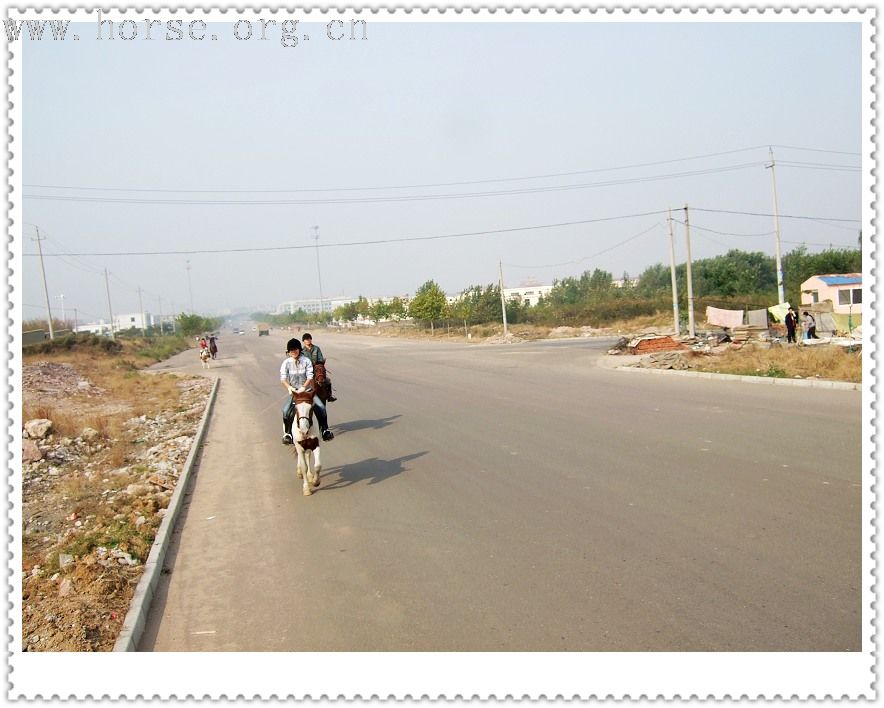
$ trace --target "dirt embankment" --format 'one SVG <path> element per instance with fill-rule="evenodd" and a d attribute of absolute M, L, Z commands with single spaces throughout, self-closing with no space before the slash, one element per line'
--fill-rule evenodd
<path fill-rule="evenodd" d="M 22 563 L 22 648 L 26 651 L 107 651 L 113 648 L 152 543 L 186 459 L 212 384 L 205 378 L 159 376 L 89 363 L 46 360 L 26 362 L 23 367 Z"/>

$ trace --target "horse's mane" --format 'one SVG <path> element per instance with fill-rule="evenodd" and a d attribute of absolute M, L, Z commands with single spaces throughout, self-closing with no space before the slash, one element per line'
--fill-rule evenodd
<path fill-rule="evenodd" d="M 294 399 L 295 403 L 307 403 L 312 405 L 314 393 L 313 389 L 309 389 L 303 392 L 299 392 L 294 394 Z"/>

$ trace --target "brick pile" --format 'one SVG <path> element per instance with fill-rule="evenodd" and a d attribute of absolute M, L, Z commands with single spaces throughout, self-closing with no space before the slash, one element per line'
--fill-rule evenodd
<path fill-rule="evenodd" d="M 670 336 L 642 337 L 632 340 L 629 344 L 628 349 L 631 354 L 648 354 L 658 352 L 672 351 L 676 350 L 683 349 L 683 345 L 675 340 Z"/>

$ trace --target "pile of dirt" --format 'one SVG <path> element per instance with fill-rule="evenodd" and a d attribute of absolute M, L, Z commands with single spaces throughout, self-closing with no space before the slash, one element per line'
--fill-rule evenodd
<path fill-rule="evenodd" d="M 184 376 L 176 382 L 177 400 L 168 409 L 127 419 L 118 427 L 108 426 L 100 431 L 86 425 L 75 435 L 58 433 L 51 420 L 23 420 L 23 446 L 30 452 L 22 467 L 22 647 L 24 651 L 110 651 L 114 646 L 154 538 L 187 457 L 212 384 L 208 379 Z M 45 404 L 57 416 L 76 414 L 75 420 L 100 420 L 132 410 L 134 404 L 91 382 L 76 364 L 53 362 L 35 362 L 23 365 L 23 410 L 34 410 Z M 155 376 L 142 375 L 144 389 L 149 388 Z"/>

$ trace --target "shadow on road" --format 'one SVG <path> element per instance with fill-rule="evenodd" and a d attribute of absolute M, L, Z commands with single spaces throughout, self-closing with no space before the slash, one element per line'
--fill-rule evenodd
<path fill-rule="evenodd" d="M 324 474 L 338 473 L 339 478 L 329 485 L 323 484 L 324 491 L 346 487 L 366 480 L 368 484 L 375 484 L 383 481 L 404 471 L 406 463 L 427 454 L 427 450 L 389 460 L 384 460 L 376 458 L 372 458 L 351 464 L 324 470 Z"/>
<path fill-rule="evenodd" d="M 402 416 L 398 414 L 393 416 L 389 416 L 385 418 L 373 420 L 366 419 L 353 421 L 337 424 L 333 424 L 333 428 L 342 432 L 348 432 L 370 428 L 371 429 L 381 429 L 391 424 L 391 423 Z"/>

